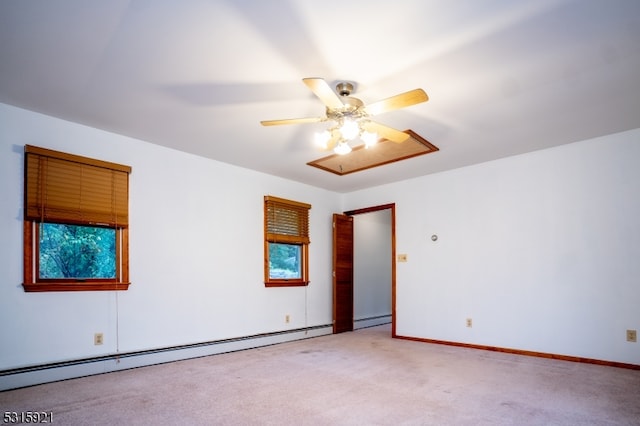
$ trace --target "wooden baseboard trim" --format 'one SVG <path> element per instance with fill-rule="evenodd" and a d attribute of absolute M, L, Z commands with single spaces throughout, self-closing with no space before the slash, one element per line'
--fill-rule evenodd
<path fill-rule="evenodd" d="M 635 370 L 640 370 L 640 365 L 610 361 L 565 355 L 523 350 L 497 347 L 484 345 L 472 344 L 415 337 L 395 335 L 394 337 L 400 339 L 436 344 L 491 351 L 520 355 L 560 360 L 574 362 L 591 364 Z"/>

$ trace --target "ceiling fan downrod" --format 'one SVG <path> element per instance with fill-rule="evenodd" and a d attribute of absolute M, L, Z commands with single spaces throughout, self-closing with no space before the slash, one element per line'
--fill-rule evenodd
<path fill-rule="evenodd" d="M 336 89 L 339 95 L 342 96 L 348 96 L 350 95 L 354 88 L 353 84 L 348 82 L 341 82 L 336 85 Z"/>

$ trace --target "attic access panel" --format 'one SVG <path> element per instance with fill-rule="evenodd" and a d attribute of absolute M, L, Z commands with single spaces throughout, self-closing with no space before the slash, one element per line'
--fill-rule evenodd
<path fill-rule="evenodd" d="M 438 151 L 438 148 L 411 130 L 404 130 L 410 135 L 409 139 L 401 143 L 395 143 L 385 139 L 380 140 L 376 145 L 368 149 L 363 145 L 354 148 L 349 154 L 343 155 L 333 154 L 308 163 L 306 164 L 341 176 L 379 166 Z"/>

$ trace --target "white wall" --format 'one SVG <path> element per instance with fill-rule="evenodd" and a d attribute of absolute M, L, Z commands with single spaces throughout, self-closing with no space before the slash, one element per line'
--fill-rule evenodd
<path fill-rule="evenodd" d="M 640 129 L 468 167 L 349 194 L 346 210 L 396 201 L 396 233 L 397 253 L 408 253 L 408 262 L 397 264 L 397 331 L 399 335 L 559 354 L 628 363 L 640 364 L 640 343 L 626 343 L 625 329 L 640 329 Z M 473 318 L 473 328 L 466 328 L 465 318 Z M 430 241 L 433 234 L 439 235 L 437 242 Z"/>
<path fill-rule="evenodd" d="M 391 210 L 387 209 L 362 214 L 354 215 L 354 318 L 356 322 L 371 318 L 388 315 L 390 322 L 391 308 L 391 243 Z"/>
<path fill-rule="evenodd" d="M 342 196 L 334 193 L 168 149 L 151 144 L 0 104 L 0 236 L 0 370 L 96 356 L 202 342 L 307 327 L 331 324 L 331 214 L 341 211 Z M 121 292 L 25 293 L 22 288 L 23 146 L 29 144 L 133 166 L 130 181 L 130 290 Z M 265 194 L 311 203 L 310 285 L 306 288 L 265 288 L 263 282 L 263 198 Z M 94 346 L 94 332 L 104 332 L 104 346 Z M 287 313 L 292 321 L 285 323 Z"/>
<path fill-rule="evenodd" d="M 401 335 L 520 349 L 640 364 L 640 343 L 625 342 L 625 329 L 640 329 L 640 143 L 640 129 L 343 195 L 337 194 L 0 104 L 0 317 L 0 371 L 25 366 L 236 337 L 331 323 L 331 213 L 396 202 L 396 252 L 408 254 L 408 262 L 397 264 L 397 332 Z M 30 144 L 133 166 L 130 201 L 132 287 L 125 292 L 25 293 L 22 288 L 22 244 L 23 144 Z M 311 203 L 311 285 L 307 288 L 265 289 L 263 284 L 262 197 L 267 194 Z M 104 332 L 105 345 L 93 346 L 93 333 Z M 219 199 L 244 214 L 220 208 Z M 467 317 L 473 318 L 473 328 L 464 327 Z M 429 237 L 434 233 L 440 237 L 434 244 Z M 292 316 L 289 325 L 284 322 L 285 314 Z"/>

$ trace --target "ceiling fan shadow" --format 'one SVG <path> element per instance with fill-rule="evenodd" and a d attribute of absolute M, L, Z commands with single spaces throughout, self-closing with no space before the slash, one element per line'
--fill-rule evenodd
<path fill-rule="evenodd" d="M 331 67 L 325 62 L 323 53 L 316 43 L 312 34 L 294 5 L 291 1 L 269 2 L 259 2 L 252 0 L 229 0 L 228 5 L 233 8 L 260 34 L 261 38 L 269 44 L 294 70 L 298 70 L 299 75 L 331 75 Z M 290 36 L 295 33 L 295 37 Z"/>
<path fill-rule="evenodd" d="M 190 105 L 203 106 L 213 106 L 234 104 L 287 101 L 300 99 L 300 95 L 298 90 L 293 90 L 291 82 L 251 84 L 251 83 L 204 83 L 197 83 L 170 85 L 162 87 L 161 90 L 173 98 Z"/>

